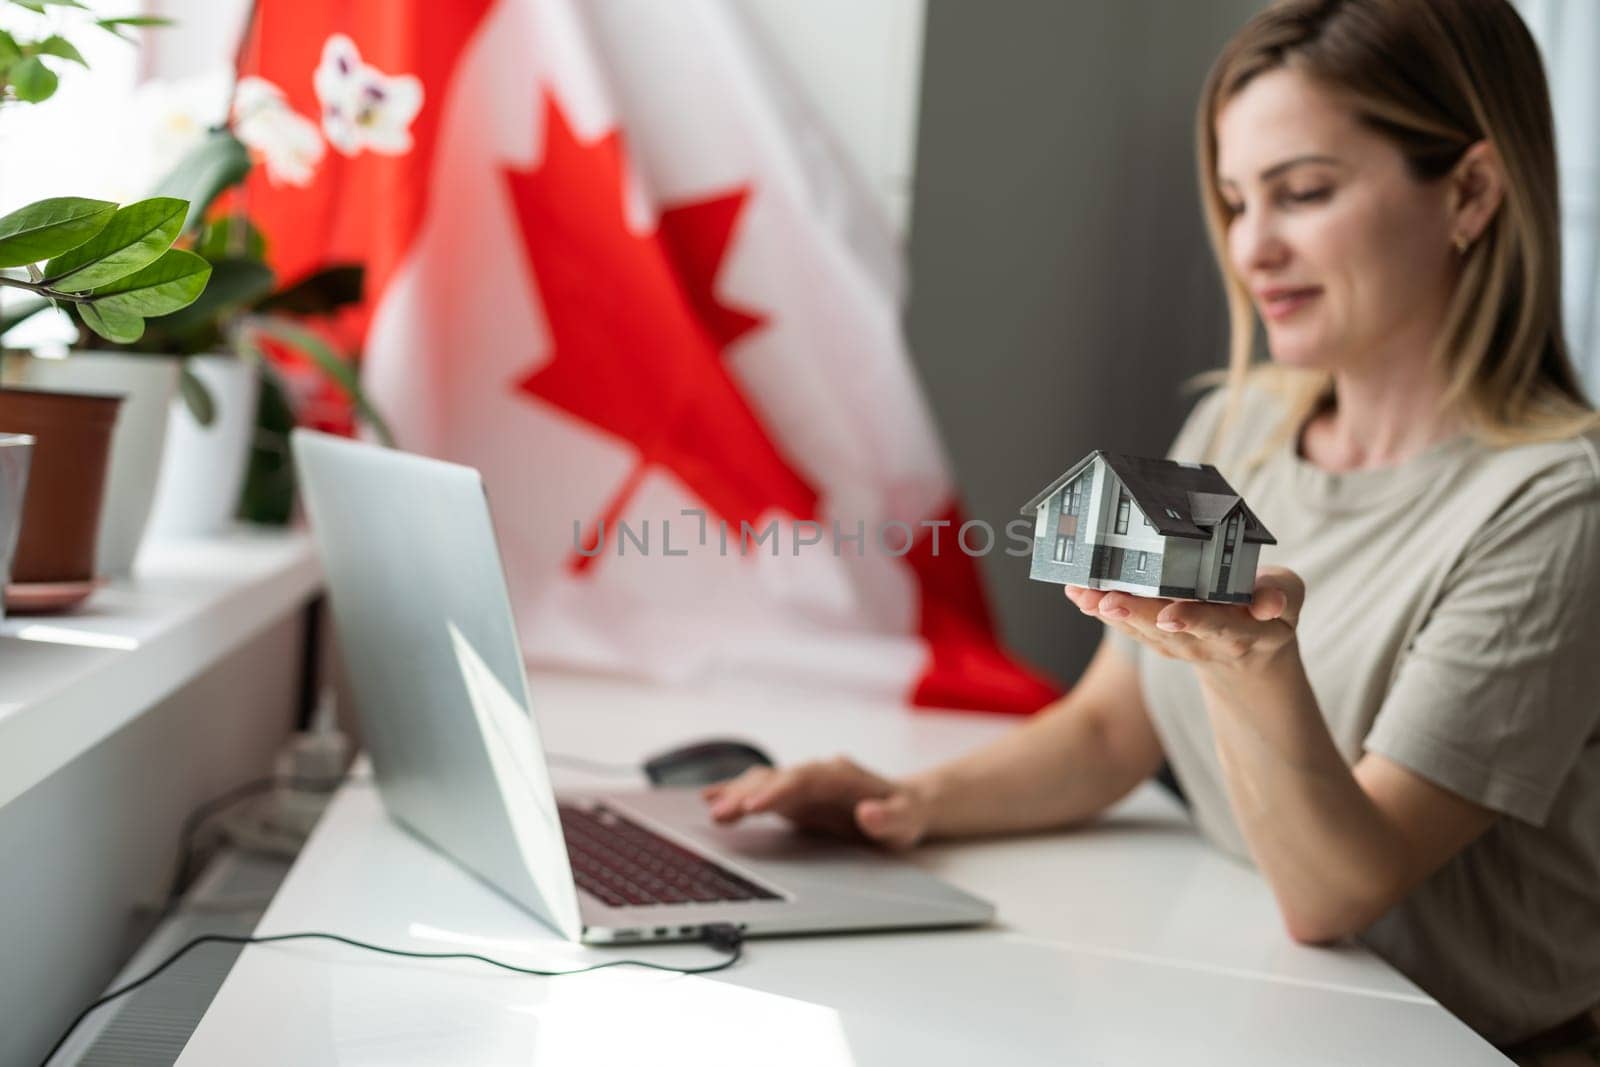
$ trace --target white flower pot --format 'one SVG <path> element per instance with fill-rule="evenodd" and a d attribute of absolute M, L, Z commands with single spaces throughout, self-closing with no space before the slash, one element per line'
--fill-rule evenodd
<path fill-rule="evenodd" d="M 94 352 L 75 352 L 63 359 L 24 357 L 15 361 L 15 379 L 21 384 L 66 392 L 124 396 L 111 441 L 111 453 L 96 544 L 96 574 L 113 578 L 128 576 L 145 533 L 164 449 L 169 411 L 178 386 L 179 362 L 175 356 Z"/>
<path fill-rule="evenodd" d="M 188 368 L 209 390 L 216 411 L 211 426 L 200 426 L 181 397 L 173 399 L 164 458 L 150 524 L 152 539 L 190 539 L 217 536 L 231 524 L 238 506 L 255 426 L 260 379 L 257 365 L 228 355 L 210 355 L 190 358 Z"/>

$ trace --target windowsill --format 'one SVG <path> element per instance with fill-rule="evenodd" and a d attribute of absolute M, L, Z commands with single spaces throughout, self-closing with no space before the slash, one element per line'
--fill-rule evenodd
<path fill-rule="evenodd" d="M 189 682 L 272 623 L 294 610 L 320 588 L 321 570 L 305 532 L 242 528 L 218 540 L 153 544 L 141 556 L 135 577 L 103 587 L 78 612 L 61 615 L 15 616 L 0 623 L 0 803 L 2 807 Z"/>

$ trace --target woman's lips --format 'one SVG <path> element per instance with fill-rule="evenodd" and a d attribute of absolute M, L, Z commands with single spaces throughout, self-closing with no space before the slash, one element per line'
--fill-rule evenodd
<path fill-rule="evenodd" d="M 1273 321 L 1280 321 L 1294 314 L 1306 306 L 1321 293 L 1320 287 L 1300 287 L 1298 288 L 1276 288 L 1258 291 L 1257 296 L 1264 317 Z"/>

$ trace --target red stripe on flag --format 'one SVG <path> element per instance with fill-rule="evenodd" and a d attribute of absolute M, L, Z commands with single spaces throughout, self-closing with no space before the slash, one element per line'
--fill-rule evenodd
<path fill-rule="evenodd" d="M 365 151 L 352 158 L 329 148 L 311 184 L 305 188 L 273 187 L 261 166 L 252 173 L 245 190 L 247 212 L 269 238 L 269 260 L 286 283 L 329 264 L 351 262 L 365 264 L 368 308 L 375 302 L 413 242 L 423 216 L 444 105 L 461 54 L 491 5 L 491 0 L 458 0 L 426 4 L 381 0 L 261 0 L 239 73 L 259 76 L 279 86 L 296 112 L 316 122 L 321 109 L 312 81 L 328 37 L 342 32 L 358 42 L 362 60 L 388 74 L 414 74 L 423 84 L 423 101 L 411 127 L 413 149 L 398 156 Z"/>
<path fill-rule="evenodd" d="M 912 691 L 911 702 L 919 706 L 1029 714 L 1062 695 L 1061 687 L 1000 648 L 974 557 L 965 554 L 956 539 L 965 517 L 955 503 L 932 521 L 948 523 L 928 529 L 905 556 L 920 585 L 919 631 L 929 645 L 929 660 Z"/>

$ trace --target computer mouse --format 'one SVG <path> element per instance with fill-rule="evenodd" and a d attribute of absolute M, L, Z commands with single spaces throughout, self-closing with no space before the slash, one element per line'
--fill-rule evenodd
<path fill-rule="evenodd" d="M 774 767 L 774 762 L 765 752 L 748 742 L 730 739 L 708 739 L 669 750 L 647 760 L 644 765 L 645 772 L 652 784 L 658 786 L 682 786 L 705 785 L 733 778 L 754 766 Z"/>

